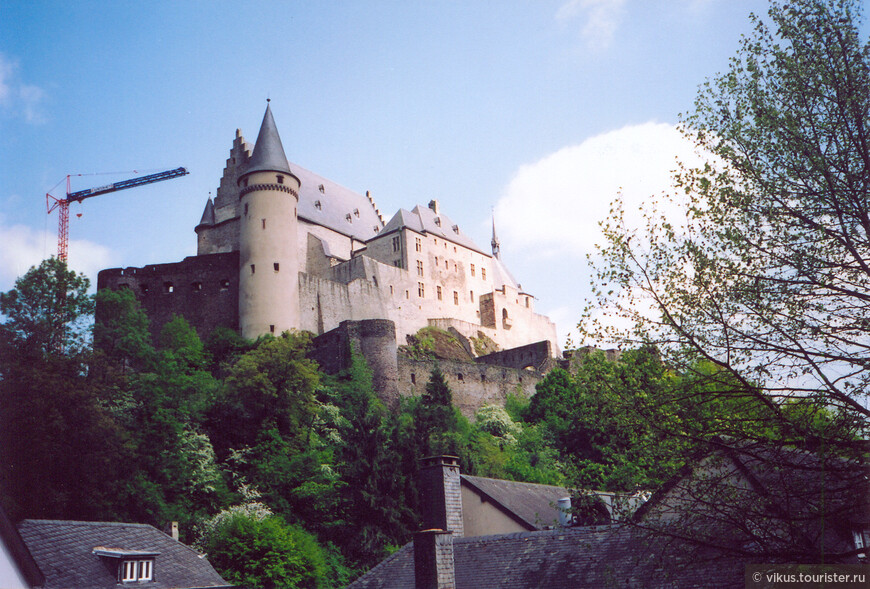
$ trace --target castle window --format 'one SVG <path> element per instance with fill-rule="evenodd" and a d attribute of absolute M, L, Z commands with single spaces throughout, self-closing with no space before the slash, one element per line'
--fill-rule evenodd
<path fill-rule="evenodd" d="M 459 233 L 459 229 L 458 225 L 453 225 L 452 228 L 453 232 L 458 234 Z"/>
<path fill-rule="evenodd" d="M 320 184 L 318 187 L 318 188 L 321 193 L 325 193 L 325 188 L 323 184 Z"/>
<path fill-rule="evenodd" d="M 202 282 L 196 281 L 197 282 L 193 282 L 191 286 L 193 291 L 201 291 L 202 289 Z"/>
<path fill-rule="evenodd" d="M 250 265 L 251 271 L 252 276 L 255 272 L 255 265 L 253 264 Z"/>
<path fill-rule="evenodd" d="M 423 268 L 423 261 L 421 260 L 417 260 L 416 267 L 417 265 L 417 272 L 419 276 L 423 276 L 424 275 Z"/>
<path fill-rule="evenodd" d="M 244 206 L 244 216 L 246 216 L 247 218 L 249 207 L 248 203 L 247 202 Z"/>
<path fill-rule="evenodd" d="M 284 182 L 284 177 L 281 175 L 277 175 L 277 183 L 279 184 L 283 184 Z"/>
<path fill-rule="evenodd" d="M 345 217 L 348 223 L 352 222 L 352 217 L 350 213 L 347 213 Z"/>
<path fill-rule="evenodd" d="M 378 226 L 373 226 L 373 232 L 375 233 L 379 233 L 380 229 Z"/>
<path fill-rule="evenodd" d="M 415 238 L 416 242 L 415 247 L 416 245 L 416 250 L 417 252 L 421 252 L 422 250 L 422 245 L 421 238 Z"/>
<path fill-rule="evenodd" d="M 269 329 L 270 327 L 270 333 L 274 333 L 275 332 L 275 328 L 274 324 L 270 324 Z"/>
<path fill-rule="evenodd" d="M 390 294 L 393 295 L 394 293 L 394 289 L 393 285 L 390 285 Z"/>
<path fill-rule="evenodd" d="M 354 217 L 355 215 L 358 219 L 360 215 L 360 213 L 358 207 L 353 210 Z"/>
<path fill-rule="evenodd" d="M 437 268 L 438 262 L 438 258 L 436 255 L 435 260 L 435 265 Z"/>
<path fill-rule="evenodd" d="M 261 219 L 262 227 L 262 229 L 265 229 L 266 227 L 266 219 Z"/>
<path fill-rule="evenodd" d="M 144 284 L 140 284 L 140 290 L 142 294 L 147 294 L 149 291 L 149 286 L 150 285 L 142 283 Z"/>
<path fill-rule="evenodd" d="M 441 226 L 441 221 L 440 217 L 436 217 L 434 221 L 435 225 L 439 227 Z"/>
<path fill-rule="evenodd" d="M 273 264 L 273 268 L 275 272 L 278 272 L 279 270 L 279 264 L 278 262 L 274 262 Z"/>
<path fill-rule="evenodd" d="M 398 268 L 401 268 L 401 260 L 397 260 L 399 259 L 393 261 L 393 265 Z"/>
<path fill-rule="evenodd" d="M 315 207 L 317 210 L 321 210 L 322 208 L 321 202 L 320 200 L 316 200 L 315 203 Z"/>
<path fill-rule="evenodd" d="M 438 241 L 437 242 L 437 238 L 434 238 L 434 245 L 437 245 Z"/>
<path fill-rule="evenodd" d="M 231 282 L 227 279 L 222 279 L 220 282 L 220 286 L 221 290 L 225 290 L 229 289 L 230 283 Z"/>
<path fill-rule="evenodd" d="M 454 298 L 454 303 L 455 305 L 459 305 L 459 296 L 457 291 L 455 291 L 453 292 Z"/>
<path fill-rule="evenodd" d="M 405 291 L 405 295 L 406 299 L 409 299 L 409 290 L 406 289 Z"/>
<path fill-rule="evenodd" d="M 424 298 L 425 294 L 425 290 L 424 283 L 420 282 L 418 282 L 418 295 L 420 298 Z"/>
<path fill-rule="evenodd" d="M 377 287 L 378 286 L 378 282 L 377 277 L 373 275 L 372 278 L 373 285 Z"/>
<path fill-rule="evenodd" d="M 462 381 L 464 380 L 463 375 L 462 373 L 457 373 L 457 379 L 458 381 Z"/>
<path fill-rule="evenodd" d="M 472 277 L 476 276 L 475 271 L 475 266 L 476 265 L 472 264 L 470 266 L 470 272 Z"/>
<path fill-rule="evenodd" d="M 437 298 L 440 302 L 442 299 L 442 288 L 439 284 L 437 287 L 436 285 L 436 292 Z"/>
<path fill-rule="evenodd" d="M 444 260 L 445 268 L 446 269 L 448 269 L 448 260 L 446 259 Z"/>
<path fill-rule="evenodd" d="M 164 292 L 167 293 L 173 293 L 174 291 L 174 286 L 172 282 L 165 282 L 163 286 Z"/>
<path fill-rule="evenodd" d="M 392 238 L 392 252 L 396 252 L 400 250 L 400 236 L 396 236 Z"/>
<path fill-rule="evenodd" d="M 411 373 L 410 375 L 410 379 L 412 384 L 416 384 L 416 378 L 415 373 Z"/>
<path fill-rule="evenodd" d="M 470 295 L 470 301 L 473 302 L 474 302 L 474 295 L 473 291 L 469 291 Z"/>
<path fill-rule="evenodd" d="M 481 276 L 482 280 L 486 280 L 486 270 L 485 268 L 481 268 Z"/>
<path fill-rule="evenodd" d="M 525 298 L 525 306 L 528 308 L 530 305 L 530 299 L 527 295 Z"/>

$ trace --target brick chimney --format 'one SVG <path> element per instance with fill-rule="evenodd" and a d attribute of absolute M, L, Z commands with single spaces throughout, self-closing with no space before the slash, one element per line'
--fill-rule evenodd
<path fill-rule="evenodd" d="M 423 459 L 419 476 L 420 507 L 424 531 L 432 529 L 450 531 L 456 537 L 464 536 L 462 513 L 459 459 L 454 456 L 434 456 Z"/>
<path fill-rule="evenodd" d="M 455 576 L 453 548 L 453 540 L 451 532 L 442 530 L 428 529 L 416 533 L 413 540 L 414 550 L 415 589 L 455 589 Z"/>

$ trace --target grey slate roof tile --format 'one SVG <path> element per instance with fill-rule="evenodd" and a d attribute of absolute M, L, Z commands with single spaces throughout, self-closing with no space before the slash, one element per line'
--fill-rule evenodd
<path fill-rule="evenodd" d="M 639 531 L 628 527 L 602 526 L 453 539 L 456 589 L 525 588 L 545 587 L 549 589 L 628 587 L 707 589 L 722 587 L 743 587 L 745 562 L 731 558 L 716 559 L 701 563 L 678 562 L 673 552 L 664 552 Z M 395 589 L 414 587 L 413 544 L 408 544 L 350 585 L 347 589 Z"/>
<path fill-rule="evenodd" d="M 206 559 L 190 548 L 151 526 L 140 524 L 49 520 L 24 520 L 19 525 L 19 532 L 46 579 L 45 589 L 130 587 L 130 584 L 118 584 L 116 574 L 106 564 L 106 560 L 92 553 L 95 547 L 108 547 L 126 550 L 159 553 L 154 562 L 154 581 L 135 583 L 135 587 L 142 589 L 199 588 L 232 587 L 222 579 Z"/>

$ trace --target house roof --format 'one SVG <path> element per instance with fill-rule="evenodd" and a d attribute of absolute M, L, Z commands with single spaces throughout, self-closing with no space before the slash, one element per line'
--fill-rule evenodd
<path fill-rule="evenodd" d="M 321 225 L 360 241 L 367 241 L 378 235 L 384 229 L 384 224 L 374 203 L 368 196 L 357 193 L 295 164 L 291 164 L 294 175 L 300 179 L 299 199 L 297 211 L 299 217 L 315 224 Z"/>
<path fill-rule="evenodd" d="M 0 507 L 0 539 L 5 547 L 7 552 L 17 567 L 18 571 L 27 583 L 32 587 L 40 586 L 44 583 L 45 579 L 36 562 L 29 551 L 18 531 L 8 518 L 4 510 Z"/>
<path fill-rule="evenodd" d="M 149 525 L 137 524 L 48 520 L 24 520 L 19 525 L 20 534 L 44 576 L 46 589 L 75 587 L 114 588 L 118 586 L 117 578 L 106 564 L 104 558 L 94 553 L 95 549 L 104 551 L 109 547 L 119 554 L 124 551 L 137 555 L 154 554 L 154 581 L 135 584 L 143 589 L 165 589 L 231 587 L 199 553 Z"/>
<path fill-rule="evenodd" d="M 485 252 L 448 217 L 442 213 L 437 213 L 428 207 L 417 205 L 410 211 L 401 208 L 387 223 L 382 232 L 386 233 L 404 228 L 410 229 L 419 233 L 428 233 L 487 256 L 491 255 Z"/>
<path fill-rule="evenodd" d="M 558 523 L 558 511 L 555 503 L 562 498 L 569 497 L 570 493 L 566 488 L 555 486 L 511 481 L 465 475 L 461 475 L 462 483 L 484 497 L 491 503 L 526 526 L 528 530 L 543 529 Z"/>
<path fill-rule="evenodd" d="M 453 540 L 456 589 L 481 589 L 510 587 L 514 589 L 545 587 L 553 589 L 584 587 L 602 587 L 698 588 L 744 586 L 744 562 L 731 558 L 714 559 L 703 563 L 677 561 L 679 552 L 665 550 L 639 530 L 630 527 L 599 526 L 488 536 L 457 538 Z M 347 589 L 395 589 L 414 587 L 414 544 L 409 543 L 350 585 Z"/>

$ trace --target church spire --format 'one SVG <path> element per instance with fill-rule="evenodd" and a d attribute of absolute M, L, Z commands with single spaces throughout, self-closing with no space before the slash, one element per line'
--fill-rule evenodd
<path fill-rule="evenodd" d="M 245 174 L 261 171 L 273 171 L 291 174 L 289 166 L 277 128 L 267 100 L 267 106 L 251 158 L 244 170 Z"/>
<path fill-rule="evenodd" d="M 492 239 L 491 241 L 492 253 L 495 258 L 500 259 L 500 243 L 497 236 L 496 232 L 494 215 L 494 211 L 493 209 L 492 218 Z"/>

